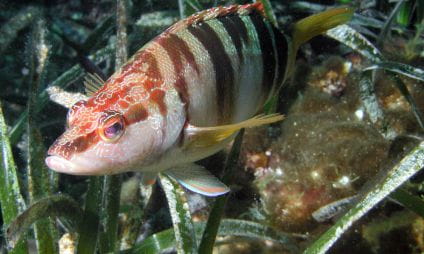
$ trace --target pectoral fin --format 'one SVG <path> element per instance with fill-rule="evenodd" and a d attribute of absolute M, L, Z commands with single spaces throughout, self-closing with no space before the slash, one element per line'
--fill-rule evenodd
<path fill-rule="evenodd" d="M 192 191 L 206 196 L 213 197 L 221 195 L 226 193 L 231 190 L 217 178 L 214 176 L 202 166 L 195 164 L 187 164 L 165 171 L 164 173 L 173 178 L 183 186 L 188 189 Z"/>
<path fill-rule="evenodd" d="M 190 125 L 186 128 L 185 132 L 186 140 L 186 147 L 191 148 L 202 148 L 211 146 L 219 143 L 229 137 L 236 132 L 243 128 L 248 128 L 255 127 L 283 120 L 284 117 L 280 114 L 274 114 L 264 115 L 262 114 L 249 119 L 238 123 L 226 125 L 217 126 L 209 127 L 198 127 Z"/>

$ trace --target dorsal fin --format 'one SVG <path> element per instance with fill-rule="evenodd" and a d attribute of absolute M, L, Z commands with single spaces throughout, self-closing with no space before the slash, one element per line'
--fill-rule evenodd
<path fill-rule="evenodd" d="M 95 93 L 103 86 L 105 82 L 98 74 L 94 73 L 95 74 L 88 73 L 84 78 L 84 83 L 86 95 L 91 96 Z"/>
<path fill-rule="evenodd" d="M 247 15 L 255 11 L 257 12 L 265 18 L 266 16 L 262 2 L 254 2 L 256 3 L 241 5 L 219 6 L 203 11 L 199 12 L 179 21 L 167 29 L 164 34 L 170 33 L 174 33 L 183 29 L 187 27 L 201 22 L 220 17 L 233 14 Z"/>

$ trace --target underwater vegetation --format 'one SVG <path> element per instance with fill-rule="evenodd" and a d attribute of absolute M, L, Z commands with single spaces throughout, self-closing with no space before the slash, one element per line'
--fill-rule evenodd
<path fill-rule="evenodd" d="M 77 100 L 85 98 L 83 83 L 88 73 L 97 73 L 104 81 L 142 46 L 175 22 L 195 13 L 218 5 L 245 4 L 250 1 L 179 0 L 175 1 L 151 0 L 106 0 L 100 1 L 0 1 L 0 157 L 0 253 L 328 253 L 424 253 L 424 144 L 423 140 L 424 118 L 424 1 L 263 1 L 267 18 L 282 31 L 289 34 L 295 21 L 330 8 L 347 5 L 355 9 L 355 14 L 347 24 L 336 27 L 302 45 L 299 51 L 294 71 L 275 100 L 266 109 L 268 113 L 278 112 L 286 116 L 282 122 L 241 131 L 232 143 L 222 151 L 199 162 L 232 189 L 228 194 L 213 198 L 203 196 L 183 188 L 174 179 L 162 174 L 153 186 L 143 186 L 141 176 L 134 172 L 108 176 L 75 176 L 60 174 L 48 169 L 44 161 L 48 148 L 64 130 L 67 108 Z"/>

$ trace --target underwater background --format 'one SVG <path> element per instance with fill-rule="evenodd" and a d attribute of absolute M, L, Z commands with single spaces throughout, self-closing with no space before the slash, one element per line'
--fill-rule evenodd
<path fill-rule="evenodd" d="M 55 102 L 66 102 L 84 93 L 83 81 L 87 73 L 104 73 L 106 79 L 130 56 L 173 23 L 198 11 L 219 5 L 246 4 L 252 1 L 164 0 L 148 0 L 10 1 L 0 0 L 0 253 L 424 253 L 424 140 L 424 1 L 341 0 L 337 1 L 262 1 L 268 18 L 288 35 L 297 20 L 332 7 L 351 5 L 356 11 L 351 21 L 309 41 L 300 47 L 294 73 L 284 86 L 272 111 L 284 114 L 285 118 L 282 122 L 241 132 L 232 144 L 223 151 L 199 162 L 231 187 L 231 194 L 214 198 L 207 198 L 184 189 L 170 178 L 163 176 L 152 186 L 142 186 L 139 173 L 92 177 L 57 174 L 45 166 L 46 149 L 64 131 L 67 109 Z"/>

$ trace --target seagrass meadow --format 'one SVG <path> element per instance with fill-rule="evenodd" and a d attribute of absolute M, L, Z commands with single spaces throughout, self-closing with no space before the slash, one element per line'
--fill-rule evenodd
<path fill-rule="evenodd" d="M 207 197 L 186 189 L 171 177 L 161 173 L 153 185 L 142 185 L 142 172 L 132 172 L 103 176 L 78 176 L 56 173 L 45 165 L 48 147 L 65 131 L 68 108 L 76 101 L 86 98 L 84 84 L 89 73 L 97 75 L 105 81 L 139 49 L 174 23 L 200 11 L 223 5 L 247 4 L 253 1 L 187 0 L 148 0 L 0 1 L 0 253 L 202 253 L 256 253 L 424 253 L 424 81 L 424 1 L 401 1 L 364 0 L 280 1 L 262 0 L 267 21 L 290 38 L 295 21 L 334 7 L 349 6 L 355 13 L 348 23 L 333 28 L 303 44 L 299 49 L 293 70 L 280 91 L 264 107 L 261 113 L 279 113 L 284 115 L 284 121 L 240 131 L 232 142 L 221 151 L 196 163 L 203 166 L 231 189 L 229 193 L 215 197 Z"/>

